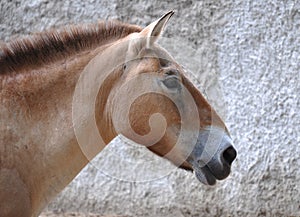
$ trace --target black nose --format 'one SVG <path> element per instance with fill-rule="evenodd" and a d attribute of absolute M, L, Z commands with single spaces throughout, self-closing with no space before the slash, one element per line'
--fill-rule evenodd
<path fill-rule="evenodd" d="M 237 155 L 237 153 L 235 149 L 231 146 L 227 148 L 223 153 L 223 157 L 226 162 L 230 165 L 232 164 L 232 163 L 235 159 Z"/>

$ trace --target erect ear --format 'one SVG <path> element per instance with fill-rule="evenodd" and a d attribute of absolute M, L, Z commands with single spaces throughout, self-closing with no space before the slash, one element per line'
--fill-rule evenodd
<path fill-rule="evenodd" d="M 146 37 L 146 47 L 149 48 L 157 39 L 159 35 L 160 35 L 169 19 L 174 13 L 174 11 L 170 11 L 157 20 L 153 22 L 143 29 L 140 33 L 141 37 Z"/>
<path fill-rule="evenodd" d="M 163 30 L 165 25 L 169 19 L 174 13 L 173 11 L 170 11 L 164 15 L 159 19 L 150 24 L 146 27 L 139 33 L 134 33 L 130 35 L 132 36 L 130 39 L 127 54 L 126 52 L 126 57 L 125 61 L 127 64 L 132 60 L 137 57 L 137 56 L 142 49 L 143 48 L 150 48 L 150 47 L 157 39 Z"/>

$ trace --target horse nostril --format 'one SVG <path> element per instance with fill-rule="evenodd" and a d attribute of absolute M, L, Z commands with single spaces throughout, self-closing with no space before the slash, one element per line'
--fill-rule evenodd
<path fill-rule="evenodd" d="M 223 157 L 226 162 L 230 165 L 232 164 L 232 163 L 235 159 L 237 155 L 237 153 L 235 149 L 231 146 L 230 147 L 226 149 L 223 153 Z"/>

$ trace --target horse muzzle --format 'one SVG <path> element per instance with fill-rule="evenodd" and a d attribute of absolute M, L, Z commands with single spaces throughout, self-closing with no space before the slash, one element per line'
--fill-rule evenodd
<path fill-rule="evenodd" d="M 230 173 L 231 169 L 231 165 L 236 158 L 237 154 L 236 150 L 234 149 L 232 141 L 228 134 L 223 130 L 215 127 L 211 127 L 200 131 L 197 142 L 188 160 L 188 161 L 192 166 L 195 174 L 198 180 L 203 183 L 207 185 L 214 185 L 217 180 L 221 180 L 226 178 Z"/>

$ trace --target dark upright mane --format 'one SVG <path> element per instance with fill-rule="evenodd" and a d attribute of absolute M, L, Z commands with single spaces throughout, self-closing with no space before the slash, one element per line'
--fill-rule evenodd
<path fill-rule="evenodd" d="M 30 36 L 12 41 L 8 43 L 0 44 L 0 75 L 28 69 L 36 69 L 42 66 L 65 58 L 72 55 L 89 49 L 93 49 L 102 45 L 122 38 L 134 32 L 140 32 L 141 28 L 137 26 L 114 21 L 103 21 L 96 24 L 90 24 L 75 26 L 68 26 L 58 30 L 52 30 L 34 34 Z"/>

